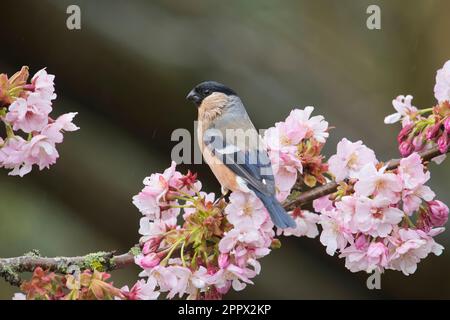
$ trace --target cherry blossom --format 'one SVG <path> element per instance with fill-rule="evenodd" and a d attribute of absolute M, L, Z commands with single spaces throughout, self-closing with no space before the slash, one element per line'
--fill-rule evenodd
<path fill-rule="evenodd" d="M 359 174 L 359 179 L 354 186 L 356 194 L 364 196 L 369 196 L 373 195 L 383 197 L 395 203 L 398 198 L 399 198 L 398 193 L 402 190 L 402 186 L 400 178 L 396 175 L 392 173 L 386 173 L 384 167 L 377 170 L 373 164 L 366 164 L 361 170 Z"/>
<path fill-rule="evenodd" d="M 41 101 L 39 97 L 32 95 L 26 100 L 20 97 L 9 106 L 9 111 L 5 118 L 6 121 L 12 124 L 13 130 L 21 130 L 26 133 L 30 133 L 34 131 L 39 131 L 47 125 L 48 121 L 48 116 L 51 111 L 51 106 L 45 103 L 40 103 Z"/>
<path fill-rule="evenodd" d="M 329 166 L 329 170 L 335 177 L 336 181 L 341 181 L 349 177 L 352 178 L 357 178 L 359 172 L 365 164 L 376 164 L 377 162 L 374 152 L 363 144 L 361 140 L 353 143 L 345 138 L 337 144 L 337 153 L 329 158 L 328 162 Z"/>
<path fill-rule="evenodd" d="M 121 291 L 127 300 L 156 300 L 161 293 L 155 290 L 157 283 L 154 278 L 149 278 L 146 280 L 142 279 L 137 281 L 135 285 L 130 289 L 126 286 L 122 287 Z"/>
<path fill-rule="evenodd" d="M 431 253 L 438 255 L 442 254 L 443 247 L 435 242 L 432 236 L 420 230 L 406 229 L 401 228 L 394 233 L 389 239 L 389 244 L 393 253 L 390 258 L 389 264 L 386 268 L 401 271 L 406 275 L 414 273 L 420 260 L 426 258 Z M 441 230 L 436 230 L 433 232 L 438 232 Z"/>
<path fill-rule="evenodd" d="M 386 117 L 383 121 L 387 124 L 392 124 L 402 120 L 402 125 L 405 126 L 411 123 L 411 117 L 414 117 L 415 113 L 416 113 L 418 109 L 411 104 L 413 97 L 410 95 L 405 96 L 401 95 L 392 101 L 392 105 L 397 112 Z"/>
<path fill-rule="evenodd" d="M 290 114 L 286 120 L 286 124 L 292 124 L 289 126 L 298 126 L 306 129 L 306 137 L 312 137 L 321 143 L 325 143 L 325 142 L 329 135 L 328 131 L 328 122 L 325 121 L 323 116 L 320 115 L 311 117 L 312 111 L 313 113 L 315 107 L 309 106 L 303 110 L 299 109 L 294 109 Z"/>
<path fill-rule="evenodd" d="M 434 89 L 434 94 L 436 99 L 440 102 L 446 101 L 450 101 L 450 60 L 446 62 L 442 68 L 437 71 L 436 78 L 436 83 Z"/>
<path fill-rule="evenodd" d="M 261 201 L 252 193 L 235 192 L 230 195 L 230 202 L 224 211 L 226 212 L 228 221 L 239 228 L 251 227 L 257 229 L 262 225 L 267 218 L 267 214 Z"/>
<path fill-rule="evenodd" d="M 294 236 L 298 237 L 305 236 L 309 238 L 315 238 L 319 233 L 317 225 L 319 221 L 319 216 L 312 212 L 305 210 L 296 209 L 291 213 L 296 223 L 296 228 L 287 228 L 282 230 L 280 229 L 277 230 L 277 234 L 279 235 L 283 234 L 285 236 Z"/>

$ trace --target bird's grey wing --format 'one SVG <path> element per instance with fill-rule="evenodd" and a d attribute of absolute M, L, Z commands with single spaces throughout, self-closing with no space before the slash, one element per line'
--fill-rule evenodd
<path fill-rule="evenodd" d="M 266 151 L 261 148 L 243 148 L 227 135 L 223 135 L 221 130 L 212 128 L 207 130 L 203 138 L 206 147 L 234 173 L 248 183 L 251 189 L 255 189 L 267 195 L 275 195 L 275 185 L 274 178 L 269 157 Z"/>

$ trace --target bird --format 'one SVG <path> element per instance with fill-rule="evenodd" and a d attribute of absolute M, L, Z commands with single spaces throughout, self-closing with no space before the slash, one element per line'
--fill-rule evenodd
<path fill-rule="evenodd" d="M 243 103 L 237 93 L 232 89 L 216 81 L 204 81 L 193 88 L 188 94 L 186 99 L 194 103 L 198 110 L 198 120 L 197 133 L 198 143 L 204 159 L 221 185 L 222 194 L 226 195 L 229 191 L 249 193 L 253 192 L 262 202 L 267 210 L 274 224 L 281 229 L 296 227 L 296 223 L 276 198 L 276 192 L 275 181 L 269 156 L 263 145 L 262 140 L 248 115 Z"/>

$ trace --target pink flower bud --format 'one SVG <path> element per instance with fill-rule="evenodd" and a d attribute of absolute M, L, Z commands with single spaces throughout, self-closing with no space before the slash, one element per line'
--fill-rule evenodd
<path fill-rule="evenodd" d="M 154 253 L 151 253 L 143 257 L 142 256 L 138 257 L 136 257 L 136 263 L 140 266 L 145 269 L 148 268 L 152 268 L 158 265 L 161 260 L 158 254 Z"/>
<path fill-rule="evenodd" d="M 404 126 L 399 133 L 397 139 L 398 143 L 401 144 L 401 143 L 411 132 L 414 126 L 414 124 L 409 124 L 405 126 Z"/>
<path fill-rule="evenodd" d="M 430 219 L 431 222 L 433 226 L 438 227 L 445 225 L 448 219 L 449 209 L 444 203 L 438 200 L 435 200 L 428 202 L 428 206 L 429 210 L 428 211 Z"/>
<path fill-rule="evenodd" d="M 444 124 L 444 128 L 447 134 L 449 134 L 450 132 L 450 117 L 449 117 L 445 119 Z"/>
<path fill-rule="evenodd" d="M 440 129 L 441 124 L 439 123 L 437 123 L 437 124 L 430 126 L 426 129 L 426 137 L 427 139 L 431 139 L 435 138 L 438 134 Z"/>
<path fill-rule="evenodd" d="M 142 249 L 142 253 L 146 255 L 150 253 L 155 252 L 159 246 L 160 243 L 162 238 L 160 237 L 152 237 L 146 242 L 145 243 Z"/>
<path fill-rule="evenodd" d="M 223 253 L 219 255 L 218 260 L 218 264 L 221 269 L 222 269 L 226 268 L 229 264 L 229 255 L 225 253 Z"/>
<path fill-rule="evenodd" d="M 406 157 L 410 155 L 414 150 L 414 148 L 411 142 L 409 141 L 403 141 L 399 146 L 399 150 L 402 157 Z"/>
<path fill-rule="evenodd" d="M 445 153 L 448 151 L 449 146 L 448 139 L 448 135 L 447 133 L 443 133 L 440 138 L 439 138 L 437 142 L 438 144 L 439 151 L 444 154 Z"/>

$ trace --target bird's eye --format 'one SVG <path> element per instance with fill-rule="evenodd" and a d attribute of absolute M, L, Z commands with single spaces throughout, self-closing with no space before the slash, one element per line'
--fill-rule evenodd
<path fill-rule="evenodd" d="M 212 92 L 208 89 L 204 90 L 204 95 L 208 95 Z"/>

